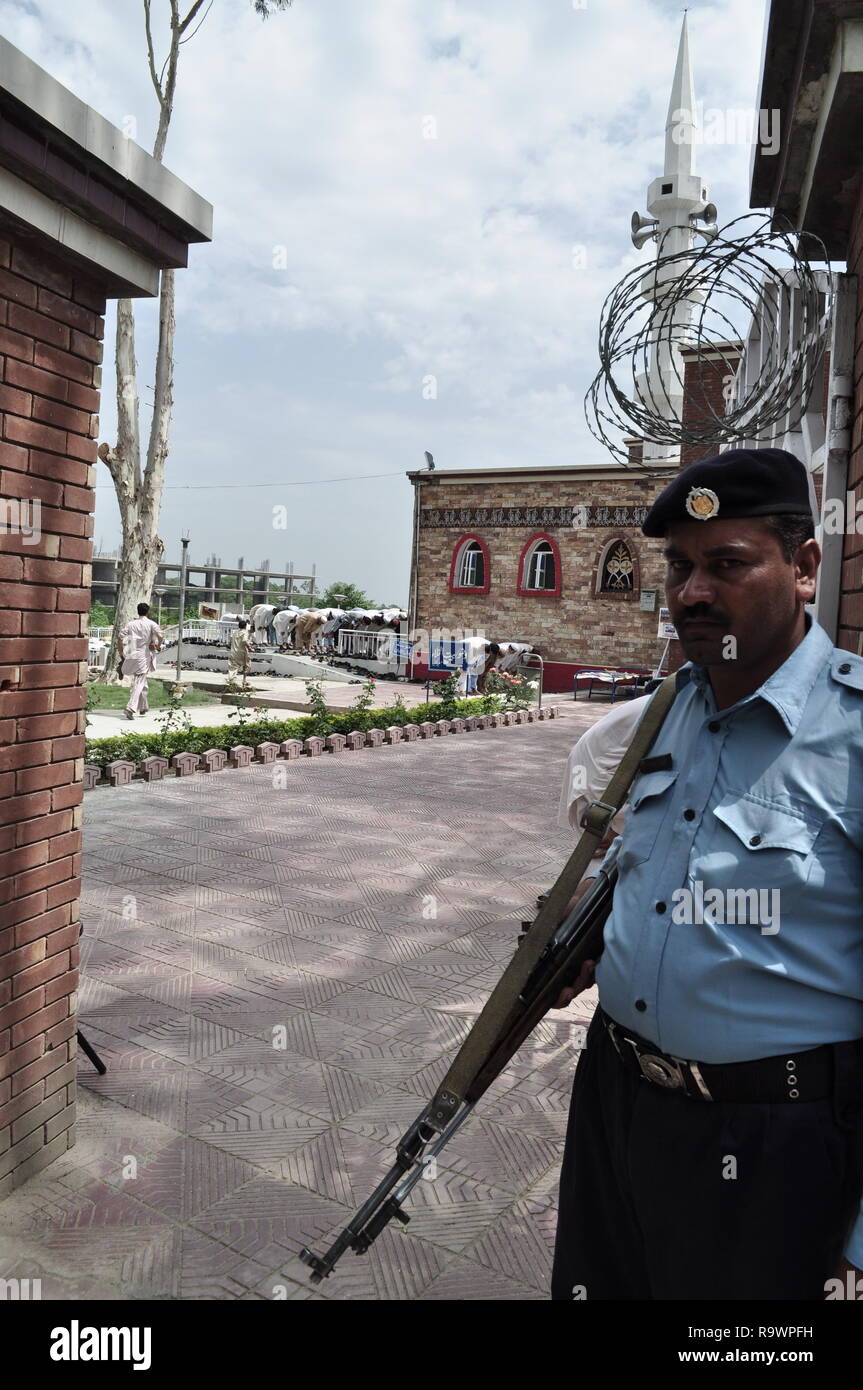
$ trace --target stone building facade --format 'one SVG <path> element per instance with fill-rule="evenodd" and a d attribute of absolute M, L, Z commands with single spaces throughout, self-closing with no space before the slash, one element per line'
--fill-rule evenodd
<path fill-rule="evenodd" d="M 490 638 L 529 642 L 544 658 L 545 688 L 553 692 L 571 691 L 576 672 L 595 668 L 652 672 L 665 655 L 663 670 L 673 670 L 684 660 L 679 643 L 660 637 L 660 610 L 664 604 L 663 543 L 641 534 L 643 515 L 680 467 L 718 452 L 717 445 L 685 446 L 679 463 L 644 466 L 642 440 L 629 439 L 627 466 L 487 469 L 409 473 L 416 494 L 411 590 L 411 627 L 421 633 L 479 630 Z M 727 341 L 712 351 L 684 350 L 684 421 L 688 425 L 722 416 L 724 395 L 740 357 L 741 344 Z M 537 588 L 530 564 L 536 548 L 547 544 L 556 582 L 549 588 Z M 482 584 L 465 585 L 464 552 L 472 543 L 482 556 Z M 428 674 L 426 652 L 414 665 L 415 675 Z"/>
<path fill-rule="evenodd" d="M 74 1143 L 80 867 L 87 638 L 104 312 L 107 297 L 156 295 L 162 268 L 184 266 L 189 243 L 210 238 L 210 206 L 12 46 L 0 38 L 0 1198 Z"/>
<path fill-rule="evenodd" d="M 491 638 L 531 642 L 544 658 L 546 688 L 553 691 L 571 690 L 575 672 L 597 666 L 646 671 L 654 669 L 665 647 L 658 633 L 664 571 L 661 541 L 646 539 L 640 529 L 646 510 L 676 469 L 651 470 L 651 475 L 620 467 L 597 468 L 523 468 L 409 473 L 416 495 L 411 627 L 426 633 L 470 629 Z M 466 562 L 470 549 L 482 560 L 471 568 Z M 426 674 L 427 660 L 415 665 L 416 675 Z"/>

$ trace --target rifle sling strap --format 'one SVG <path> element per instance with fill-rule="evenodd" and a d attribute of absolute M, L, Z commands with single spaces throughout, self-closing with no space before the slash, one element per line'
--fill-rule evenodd
<path fill-rule="evenodd" d="M 641 761 L 649 752 L 676 695 L 676 677 L 672 672 L 656 690 L 623 757 L 601 799 L 591 803 L 582 819 L 584 831 L 531 927 L 491 994 L 432 1101 L 430 1119 L 436 1128 L 448 1123 L 497 1044 L 524 987 L 543 951 L 564 918 L 570 900 L 611 821 L 625 801 Z"/>

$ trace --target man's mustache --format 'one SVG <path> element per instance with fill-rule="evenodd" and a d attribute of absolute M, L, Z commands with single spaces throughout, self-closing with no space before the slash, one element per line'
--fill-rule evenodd
<path fill-rule="evenodd" d="M 697 621 L 710 622 L 729 627 L 730 621 L 726 615 L 713 609 L 706 605 L 697 605 L 682 611 L 676 621 L 676 626 L 680 628 Z"/>

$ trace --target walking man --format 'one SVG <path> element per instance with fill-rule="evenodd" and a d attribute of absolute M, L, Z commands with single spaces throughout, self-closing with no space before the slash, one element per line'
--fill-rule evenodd
<path fill-rule="evenodd" d="M 237 625 L 237 630 L 231 634 L 227 678 L 229 682 L 234 682 L 242 674 L 242 683 L 245 688 L 248 673 L 250 669 L 251 659 L 253 648 L 248 630 L 246 618 L 239 618 Z"/>
<path fill-rule="evenodd" d="M 815 593 L 818 561 L 805 467 L 784 450 L 734 450 L 688 466 L 663 491 L 643 522 L 645 535 L 665 538 L 667 601 L 688 662 L 677 674 L 677 696 L 643 768 L 631 786 L 626 822 L 603 861 L 619 872 L 596 978 L 600 999 L 576 1073 L 562 1172 L 552 1291 L 555 1300 L 822 1300 L 860 1275 L 863 1260 L 863 659 L 838 648 L 804 609 Z M 592 983 L 588 965 L 558 1006 Z"/>
<path fill-rule="evenodd" d="M 125 625 L 118 640 L 122 674 L 132 676 L 132 683 L 129 700 L 125 710 L 126 718 L 132 721 L 136 713 L 146 713 L 149 708 L 147 694 L 147 678 L 155 667 L 155 655 L 162 647 L 164 639 L 160 628 L 149 617 L 149 604 L 140 602 L 137 606 L 138 617 Z"/>

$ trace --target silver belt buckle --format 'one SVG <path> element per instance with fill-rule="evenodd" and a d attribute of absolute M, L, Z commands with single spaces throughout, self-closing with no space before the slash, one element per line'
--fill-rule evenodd
<path fill-rule="evenodd" d="M 680 1065 L 666 1058 L 650 1053 L 636 1053 L 639 1066 L 644 1077 L 648 1080 L 663 1087 L 670 1089 L 685 1088 L 685 1082 Z"/>

